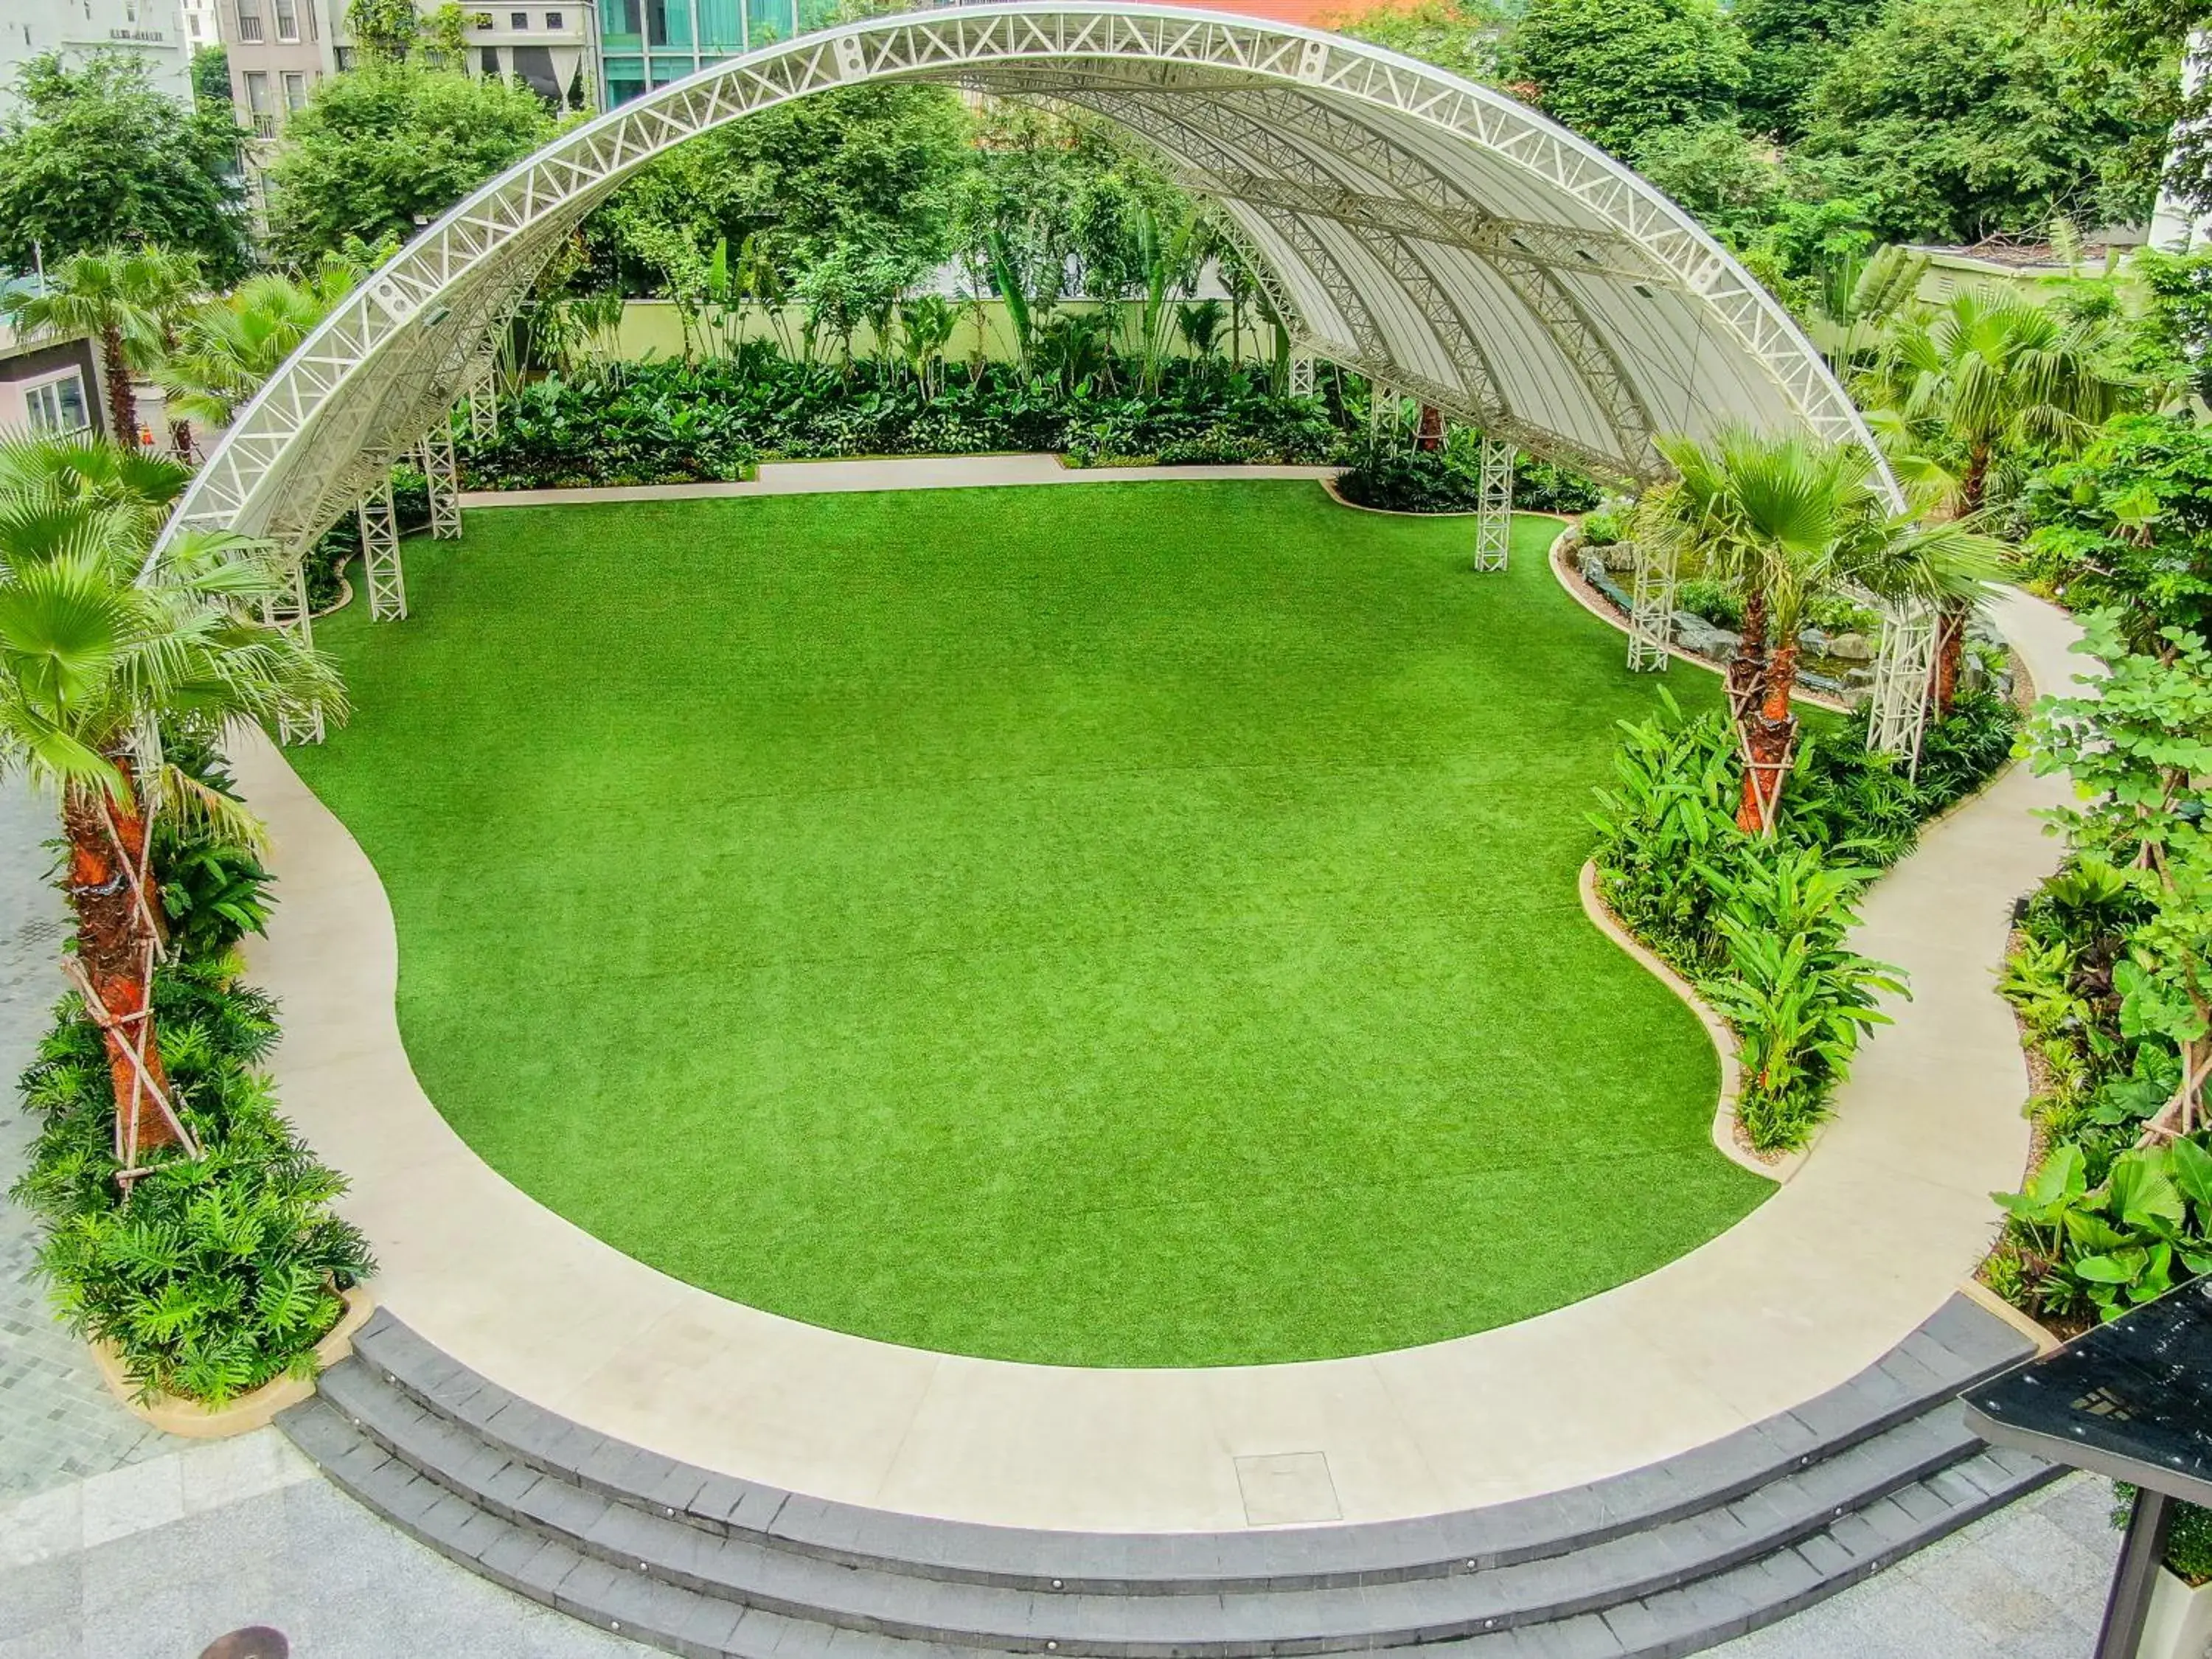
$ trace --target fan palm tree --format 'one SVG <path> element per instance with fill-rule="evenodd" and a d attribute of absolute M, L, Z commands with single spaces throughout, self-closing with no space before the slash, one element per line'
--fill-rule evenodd
<path fill-rule="evenodd" d="M 58 797 L 77 943 L 70 970 L 105 1040 L 117 1109 L 117 1146 L 129 1170 L 147 1152 L 185 1138 L 173 1108 L 152 1009 L 152 971 L 163 944 L 162 906 L 148 853 L 153 815 L 171 811 L 251 838 L 258 833 L 238 804 L 200 784 L 164 757 L 169 742 L 218 739 L 231 727 L 297 710 L 342 716 L 344 697 L 333 668 L 310 647 L 255 619 L 260 605 L 289 591 L 289 574 L 269 549 L 226 533 L 189 532 L 155 545 L 160 513 L 184 481 L 182 469 L 118 453 L 111 444 L 30 438 L 0 443 L 0 775 L 17 771 Z"/>
<path fill-rule="evenodd" d="M 1969 290 L 1934 309 L 1908 316 L 1892 330 L 1855 388 L 1875 416 L 1875 428 L 1916 495 L 1950 517 L 1971 517 L 2010 494 L 2029 466 L 2047 455 L 2074 451 L 2118 408 L 2129 384 L 2112 365 L 2113 328 L 2109 319 L 2074 319 L 2019 297 L 1993 296 Z M 1947 712 L 1956 694 L 1971 608 L 1953 603 L 1941 611 L 1933 695 L 1937 714 Z"/>
<path fill-rule="evenodd" d="M 1874 457 L 1860 447 L 1734 430 L 1708 446 L 1679 436 L 1660 441 L 1676 478 L 1646 495 L 1638 509 L 1638 536 L 1701 557 L 1711 574 L 1735 586 L 1743 599 L 1745 626 L 1727 680 L 1744 764 L 1737 823 L 1749 833 L 1770 833 L 1776 822 L 1798 723 L 1791 703 L 1798 678 L 1799 635 L 1815 599 L 1852 590 L 1896 602 L 1971 604 L 2002 559 L 2002 545 L 1956 517 L 1926 525 L 1893 509 L 1880 483 Z"/>
<path fill-rule="evenodd" d="M 140 249 L 118 248 L 76 254 L 50 272 L 41 290 L 20 292 L 0 302 L 14 326 L 27 331 L 46 329 L 90 335 L 99 342 L 112 434 L 120 443 L 136 444 L 139 430 L 137 404 L 130 379 L 132 368 L 149 370 L 160 362 L 181 319 L 204 290 L 198 263 L 192 255 L 150 246 Z M 181 435 L 180 453 L 189 453 L 189 432 Z"/>
<path fill-rule="evenodd" d="M 226 426 L 266 380 L 360 279 L 360 267 L 331 257 L 305 279 L 273 272 L 249 279 L 229 295 L 202 304 L 184 319 L 153 375 L 173 409 L 212 425 Z"/>

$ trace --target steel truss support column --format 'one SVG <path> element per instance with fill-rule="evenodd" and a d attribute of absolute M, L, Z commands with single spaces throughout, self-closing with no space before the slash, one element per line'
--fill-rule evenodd
<path fill-rule="evenodd" d="M 1314 395 L 1316 385 L 1316 360 L 1310 354 L 1297 354 L 1291 356 L 1289 367 L 1289 393 L 1295 397 L 1310 397 Z"/>
<path fill-rule="evenodd" d="M 458 498 L 456 460 L 450 421 L 442 419 L 434 422 L 419 444 L 419 457 L 428 490 L 431 532 L 434 539 L 459 539 L 463 533 L 462 520 Z M 400 611 L 404 613 L 404 594 Z"/>
<path fill-rule="evenodd" d="M 1675 550 L 1671 541 L 1662 548 L 1640 541 L 1633 544 L 1634 556 L 1627 666 L 1633 672 L 1664 672 L 1669 664 L 1677 584 Z"/>
<path fill-rule="evenodd" d="M 1884 618 L 1869 705 L 1869 746 L 1883 752 L 1904 755 L 1916 774 L 1936 657 L 1936 617 L 1931 609 L 1917 608 L 1887 611 Z"/>
<path fill-rule="evenodd" d="M 498 434 L 498 381 L 495 363 L 487 366 L 481 378 L 471 386 L 467 395 L 468 422 L 471 442 L 483 443 L 495 440 Z"/>
<path fill-rule="evenodd" d="M 264 599 L 261 608 L 261 621 L 307 647 L 313 646 L 312 617 L 307 593 L 304 558 L 314 556 L 312 548 L 289 566 L 289 593 Z M 280 744 L 288 746 L 323 741 L 325 735 L 324 721 L 319 708 L 303 712 L 280 706 L 276 720 L 276 737 Z"/>
<path fill-rule="evenodd" d="M 1510 442 L 1485 435 L 1480 445 L 1475 565 L 1476 572 L 1501 572 L 1508 568 L 1513 503 L 1515 447 Z"/>
<path fill-rule="evenodd" d="M 404 619 L 407 614 L 404 580 L 398 539 L 396 512 L 388 472 L 377 489 L 360 499 L 356 507 L 372 621 Z"/>
<path fill-rule="evenodd" d="M 1371 441 L 1379 441 L 1387 432 L 1395 434 L 1399 416 L 1399 398 L 1395 391 L 1376 381 L 1370 380 L 1369 435 Z"/>

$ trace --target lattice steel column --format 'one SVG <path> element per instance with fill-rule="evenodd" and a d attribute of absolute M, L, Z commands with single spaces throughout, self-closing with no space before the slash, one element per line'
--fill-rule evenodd
<path fill-rule="evenodd" d="M 1394 434 L 1398 422 L 1398 398 L 1395 392 L 1378 382 L 1370 380 L 1369 431 L 1370 441 L 1380 440 L 1387 431 Z"/>
<path fill-rule="evenodd" d="M 1662 672 L 1668 667 L 1677 583 L 1675 550 L 1671 541 L 1661 550 L 1641 541 L 1632 544 L 1634 555 L 1627 668 L 1635 672 Z"/>
<path fill-rule="evenodd" d="M 432 538 L 438 539 L 459 539 L 464 532 L 458 499 L 456 460 L 450 421 L 442 419 L 434 422 L 417 447 L 428 490 Z"/>
<path fill-rule="evenodd" d="M 404 580 L 398 540 L 396 513 L 388 472 L 377 489 L 362 497 L 356 506 L 371 620 L 404 619 L 407 614 Z"/>
<path fill-rule="evenodd" d="M 313 556 L 313 550 L 291 564 L 289 595 L 264 599 L 261 607 L 261 621 L 307 647 L 313 646 L 312 617 L 307 594 L 304 556 Z M 279 744 L 288 746 L 306 743 L 321 743 L 325 734 L 320 708 L 301 711 L 280 705 L 276 720 L 276 735 Z"/>
<path fill-rule="evenodd" d="M 1290 361 L 1289 392 L 1293 397 L 1310 397 L 1314 395 L 1316 384 L 1316 361 L 1310 355 L 1293 355 Z"/>
<path fill-rule="evenodd" d="M 1869 746 L 1881 751 L 1907 756 L 1909 766 L 1916 775 L 1936 658 L 1936 617 L 1930 609 L 1917 608 L 1909 611 L 1891 611 L 1885 615 L 1869 706 Z"/>
<path fill-rule="evenodd" d="M 488 367 L 481 378 L 470 388 L 467 397 L 469 431 L 472 442 L 482 443 L 495 440 L 498 434 L 498 391 L 496 365 Z"/>
<path fill-rule="evenodd" d="M 1508 568 L 1513 499 L 1515 446 L 1486 435 L 1481 440 L 1477 520 L 1477 541 L 1474 568 L 1479 572 L 1503 571 Z"/>

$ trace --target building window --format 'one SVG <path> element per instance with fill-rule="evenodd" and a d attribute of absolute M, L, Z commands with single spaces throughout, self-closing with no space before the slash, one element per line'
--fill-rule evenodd
<path fill-rule="evenodd" d="M 526 31 L 529 28 L 528 13 L 520 11 L 510 12 L 510 26 L 513 30 Z"/>
<path fill-rule="evenodd" d="M 563 29 L 563 13 L 557 11 L 547 11 L 545 15 L 545 27 L 548 31 L 558 31 Z"/>
<path fill-rule="evenodd" d="M 307 77 L 304 72 L 289 71 L 283 74 L 282 82 L 285 109 L 289 112 L 295 112 L 304 107 L 307 101 Z"/>
<path fill-rule="evenodd" d="M 300 38 L 295 0 L 273 0 L 277 40 L 285 42 L 296 42 Z"/>
<path fill-rule="evenodd" d="M 277 134 L 278 118 L 272 106 L 269 75 L 264 71 L 246 71 L 243 77 L 249 120 L 258 137 L 272 140 Z"/>
<path fill-rule="evenodd" d="M 235 0 L 240 39 L 242 43 L 260 43 L 264 40 L 260 0 Z"/>
<path fill-rule="evenodd" d="M 88 410 L 82 373 L 73 368 L 58 376 L 27 386 L 24 392 L 30 428 L 35 432 L 61 434 L 80 432 L 89 426 Z"/>

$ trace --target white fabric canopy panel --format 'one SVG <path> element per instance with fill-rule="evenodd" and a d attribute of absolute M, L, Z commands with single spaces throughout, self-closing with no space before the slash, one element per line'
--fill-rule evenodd
<path fill-rule="evenodd" d="M 351 506 L 477 380 L 514 307 L 568 231 L 629 175 L 686 138 L 759 110 L 837 85 L 927 81 L 1088 108 L 1120 125 L 1218 210 L 1254 256 L 1301 353 L 1329 359 L 1423 399 L 1536 455 L 1625 483 L 1660 475 L 1655 434 L 1708 435 L 1729 424 L 1873 445 L 1855 409 L 1785 311 L 1691 219 L 1617 161 L 1505 95 L 1365 43 L 1261 20 L 1146 6 L 1031 0 L 876 18 L 748 53 L 629 103 L 555 140 L 430 225 L 336 309 L 246 408 L 195 478 L 173 523 L 221 526 L 299 548 Z"/>

